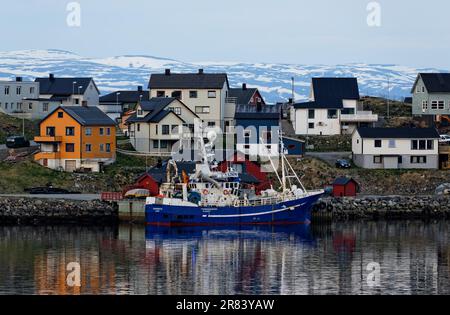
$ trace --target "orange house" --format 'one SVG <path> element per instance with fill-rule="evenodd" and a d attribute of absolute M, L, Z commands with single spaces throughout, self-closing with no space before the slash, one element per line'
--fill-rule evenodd
<path fill-rule="evenodd" d="M 48 168 L 71 172 L 78 170 L 97 172 L 102 171 L 102 167 L 115 162 L 116 156 L 116 123 L 98 108 L 90 106 L 60 106 L 52 112 L 40 122 L 40 136 L 35 137 L 34 141 L 40 144 L 40 153 L 35 154 L 35 161 Z"/>

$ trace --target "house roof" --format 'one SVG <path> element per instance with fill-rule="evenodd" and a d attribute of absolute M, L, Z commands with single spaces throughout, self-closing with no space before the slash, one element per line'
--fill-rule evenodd
<path fill-rule="evenodd" d="M 230 88 L 228 92 L 228 96 L 232 98 L 236 98 L 236 104 L 249 104 L 251 101 L 251 99 L 258 89 L 254 88 L 245 88 L 247 89 L 239 88 Z"/>
<path fill-rule="evenodd" d="M 137 91 L 139 90 L 134 91 L 126 90 L 128 91 L 120 90 L 122 91 L 117 91 L 100 97 L 100 103 L 117 103 L 115 102 L 124 103 L 137 103 L 142 100 L 143 101 L 148 101 L 149 99 L 149 91 Z M 121 93 L 118 96 L 117 93 Z M 141 100 L 141 96 L 142 94 L 142 98 Z"/>
<path fill-rule="evenodd" d="M 352 181 L 356 183 L 358 186 L 358 184 L 354 179 L 347 177 L 338 177 L 338 179 L 337 177 L 333 183 L 333 185 L 346 185 L 350 182 Z"/>
<path fill-rule="evenodd" d="M 450 92 L 450 73 L 420 73 L 419 75 L 422 79 L 425 85 L 428 92 L 431 93 L 446 93 Z M 417 80 L 414 85 L 413 90 L 417 82 Z"/>
<path fill-rule="evenodd" d="M 357 129 L 357 133 L 358 132 L 362 138 L 381 139 L 395 139 L 393 138 L 402 139 L 436 139 L 441 138 L 437 130 L 433 128 L 374 128 L 362 127 Z"/>
<path fill-rule="evenodd" d="M 97 107 L 95 106 L 60 106 L 54 110 L 41 121 L 42 122 L 46 120 L 49 117 L 55 112 L 61 109 L 63 110 L 80 124 L 83 126 L 115 126 L 116 124 L 111 118 Z"/>
<path fill-rule="evenodd" d="M 343 100 L 359 100 L 360 98 L 358 83 L 356 78 L 312 78 L 312 86 L 314 97 L 314 101 L 294 104 L 294 108 L 322 108 L 339 109 L 343 108 Z"/>
<path fill-rule="evenodd" d="M 68 96 L 74 94 L 78 94 L 78 90 L 82 94 L 84 94 L 91 81 L 93 81 L 93 78 L 84 78 L 80 77 L 62 78 L 54 77 L 52 78 L 48 77 L 46 78 L 36 78 L 34 82 L 39 82 L 40 94 L 44 94 L 61 95 Z"/>
<path fill-rule="evenodd" d="M 176 98 L 160 98 L 152 98 L 148 101 L 140 102 L 139 104 L 143 111 L 150 112 L 144 117 L 137 117 L 137 113 L 131 116 L 127 121 L 127 123 L 131 123 L 144 122 L 148 123 L 153 122 L 158 122 L 160 121 L 169 114 L 172 113 L 176 115 L 173 111 L 164 109 L 173 102 L 177 100 Z M 181 117 L 177 115 L 177 117 L 184 122 L 184 121 Z"/>
<path fill-rule="evenodd" d="M 229 85 L 228 82 L 227 74 L 223 73 L 205 73 L 201 74 L 197 73 L 184 74 L 174 73 L 169 74 L 152 74 L 150 78 L 149 85 L 148 87 L 151 89 L 156 89 L 160 88 L 165 89 L 190 89 L 188 88 L 197 89 L 222 89 L 225 84 Z"/>
<path fill-rule="evenodd" d="M 246 104 L 241 104 L 236 106 L 235 119 L 254 119 L 259 120 L 263 119 L 278 120 L 280 119 L 281 105 L 262 105 L 260 110 L 258 110 L 258 106 L 254 105 Z"/>

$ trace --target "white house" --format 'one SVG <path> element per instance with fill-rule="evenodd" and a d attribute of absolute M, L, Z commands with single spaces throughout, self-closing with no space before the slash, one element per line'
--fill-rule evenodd
<path fill-rule="evenodd" d="M 353 160 L 356 165 L 363 168 L 374 169 L 439 169 L 439 134 L 437 130 L 432 128 L 357 128 L 352 135 L 352 150 Z"/>
<path fill-rule="evenodd" d="M 229 88 L 228 76 L 224 73 L 205 73 L 202 68 L 196 73 L 183 74 L 177 73 L 172 73 L 170 69 L 166 69 L 164 74 L 152 74 L 149 82 L 150 98 L 172 97 L 180 100 L 187 106 L 209 126 L 218 126 L 224 129 L 224 127 L 232 124 L 234 119 L 234 110 L 227 111 L 230 117 L 226 117 L 226 106 L 236 106 L 232 103 L 227 103 Z"/>
<path fill-rule="evenodd" d="M 138 104 L 134 115 L 127 120 L 128 129 L 131 143 L 138 152 L 161 154 L 171 154 L 173 145 L 181 139 L 182 132 L 186 130 L 194 132 L 194 120 L 200 118 L 190 108 L 177 98 L 167 98 L 161 97 L 159 98 L 152 98 L 148 101 L 143 101 Z"/>
<path fill-rule="evenodd" d="M 33 98 L 37 98 L 39 95 L 39 83 L 30 81 L 25 81 L 20 77 L 16 77 L 15 81 L 0 81 L 0 112 L 5 113 L 11 115 L 20 116 L 23 112 L 28 113 L 33 112 L 37 110 L 37 108 L 33 108 L 32 102 L 26 101 L 26 99 Z M 38 118 L 43 116 L 35 115 L 31 115 L 27 114 L 25 118 Z"/>
<path fill-rule="evenodd" d="M 296 135 L 328 135 L 351 134 L 356 127 L 361 126 L 368 126 L 378 121 L 378 116 L 369 111 L 363 111 L 360 101 L 360 97 L 357 80 L 356 78 L 313 78 L 312 82 L 310 98 L 308 102 L 294 104 L 291 108 L 291 118 Z"/>

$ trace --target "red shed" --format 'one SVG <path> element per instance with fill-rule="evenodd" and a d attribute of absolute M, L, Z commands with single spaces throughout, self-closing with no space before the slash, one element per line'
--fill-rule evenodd
<path fill-rule="evenodd" d="M 334 181 L 333 186 L 333 196 L 336 197 L 355 197 L 357 193 L 359 190 L 359 185 L 354 179 L 346 177 L 339 177 Z"/>

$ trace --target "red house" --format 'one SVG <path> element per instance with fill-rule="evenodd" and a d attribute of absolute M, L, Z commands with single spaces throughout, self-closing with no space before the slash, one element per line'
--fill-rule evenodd
<path fill-rule="evenodd" d="M 356 195 L 359 190 L 359 185 L 354 179 L 346 177 L 339 177 L 334 181 L 333 186 L 333 196 L 336 197 L 356 197 Z"/>
<path fill-rule="evenodd" d="M 254 186 L 258 195 L 261 191 L 269 189 L 271 186 L 271 182 L 266 173 L 261 170 L 261 166 L 257 163 L 249 160 L 242 154 L 236 153 L 230 161 L 224 161 L 219 164 L 219 170 L 225 173 L 230 166 L 239 173 L 243 182 L 251 183 L 252 182 L 251 178 L 253 177 L 257 180 Z M 245 180 L 248 176 L 249 180 Z"/>

